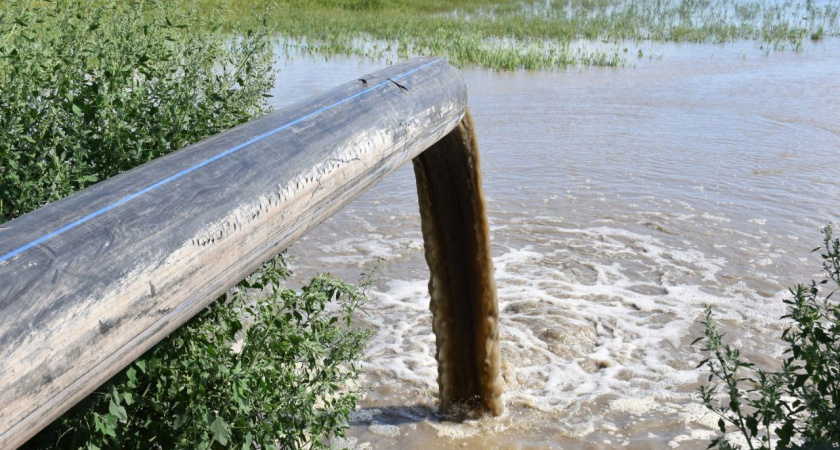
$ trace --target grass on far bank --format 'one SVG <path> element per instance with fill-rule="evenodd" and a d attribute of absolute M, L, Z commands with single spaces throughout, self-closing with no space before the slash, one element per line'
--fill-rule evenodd
<path fill-rule="evenodd" d="M 278 31 L 292 51 L 325 55 L 348 54 L 377 57 L 393 53 L 400 57 L 415 54 L 444 56 L 457 66 L 473 65 L 501 69 L 551 69 L 577 65 L 617 66 L 625 64 L 630 54 L 625 51 L 628 42 L 671 42 L 724 43 L 739 40 L 754 40 L 767 50 L 801 50 L 809 41 L 840 36 L 839 5 L 833 1 L 682 0 L 569 0 L 553 1 L 475 0 L 458 1 L 452 0 L 279 0 L 273 3 L 269 26 Z M 230 0 L 230 20 L 249 20 L 252 10 L 263 0 Z M 220 0 L 200 0 L 206 5 L 216 5 Z"/>

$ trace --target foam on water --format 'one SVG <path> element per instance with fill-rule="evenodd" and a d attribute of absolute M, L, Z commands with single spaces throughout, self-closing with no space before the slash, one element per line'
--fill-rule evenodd
<path fill-rule="evenodd" d="M 388 278 L 372 294 L 372 300 L 362 321 L 378 331 L 365 356 L 366 381 L 372 389 L 362 405 L 380 425 L 398 426 L 400 442 L 425 442 L 439 438 L 442 445 L 454 439 L 474 443 L 482 439 L 509 442 L 536 434 L 555 443 L 600 439 L 616 429 L 623 430 L 622 439 L 610 438 L 617 445 L 654 434 L 663 444 L 702 445 L 716 421 L 699 409 L 695 393 L 700 373 L 695 367 L 702 355 L 688 344 L 703 332 L 697 323 L 705 305 L 711 305 L 733 339 L 749 355 L 779 357 L 783 348 L 774 340 L 784 326 L 777 320 L 784 312 L 785 286 L 763 280 L 764 284 L 777 287 L 770 296 L 760 294 L 749 279 L 728 277 L 732 264 L 724 257 L 707 255 L 691 242 L 660 232 L 655 234 L 611 226 L 575 227 L 559 216 L 509 217 L 507 226 L 494 226 L 494 261 L 501 313 L 502 373 L 505 384 L 504 402 L 509 411 L 498 421 L 447 422 L 436 413 L 437 369 L 426 278 Z M 409 229 L 399 234 L 366 234 L 365 247 L 380 249 L 380 254 L 400 254 L 399 263 L 419 262 L 420 244 Z M 364 443 L 397 436 L 367 419 L 356 421 L 355 435 Z M 352 252 L 353 239 L 319 245 L 324 255 Z M 781 250 L 757 244 L 752 250 L 759 258 Z M 508 244 L 521 234 L 526 234 L 528 245 Z M 405 423 L 417 424 L 416 429 L 407 429 Z M 492 423 L 504 430 L 495 432 Z"/>
<path fill-rule="evenodd" d="M 527 229 L 535 243 L 521 247 L 498 247 L 494 260 L 501 312 L 502 372 L 505 384 L 505 405 L 512 410 L 500 419 L 505 431 L 539 428 L 567 438 L 589 439 L 618 427 L 631 436 L 646 433 L 645 419 L 678 423 L 685 432 L 669 441 L 684 445 L 686 440 L 705 440 L 712 419 L 696 404 L 695 391 L 700 372 L 695 367 L 701 355 L 687 344 L 701 332 L 696 323 L 705 304 L 714 305 L 718 318 L 733 328 L 741 344 L 752 353 L 779 355 L 782 346 L 767 340 L 768 330 L 781 330 L 782 292 L 767 300 L 739 281 L 726 283 L 715 276 L 728 262 L 718 257 L 708 257 L 696 250 L 667 245 L 653 236 L 610 227 L 566 228 L 558 218 L 540 217 L 521 221 L 510 231 Z M 437 367 L 425 279 L 388 281 L 384 288 L 375 292 L 365 320 L 378 331 L 365 357 L 365 367 L 373 387 L 371 398 L 394 407 L 398 417 L 400 405 L 427 407 L 420 416 L 429 423 L 424 429 L 440 438 L 461 439 L 476 435 L 487 422 L 445 423 L 434 413 Z M 380 240 L 378 245 L 400 246 L 400 239 Z"/>
<path fill-rule="evenodd" d="M 818 244 L 818 227 L 837 220 L 840 104 L 840 40 L 825 40 L 809 53 L 746 58 L 734 47 L 678 46 L 676 58 L 632 70 L 585 69 L 578 73 L 464 71 L 480 142 L 500 309 L 500 334 L 506 413 L 501 417 L 453 422 L 437 413 L 437 366 L 414 178 L 409 169 L 399 171 L 293 247 L 298 273 L 306 275 L 325 270 L 352 280 L 367 263 L 384 258 L 381 277 L 359 322 L 378 331 L 365 356 L 367 394 L 353 418 L 347 446 L 422 448 L 545 448 L 705 448 L 718 420 L 701 406 L 695 392 L 702 375 L 694 368 L 703 355 L 689 344 L 704 331 L 697 321 L 708 303 L 730 339 L 748 358 L 766 365 L 777 364 L 783 348 L 778 341 L 788 285 L 816 277 L 817 262 L 808 251 Z M 333 73 L 339 82 L 356 63 L 350 62 Z M 306 83 L 315 83 L 308 67 L 300 74 Z"/>

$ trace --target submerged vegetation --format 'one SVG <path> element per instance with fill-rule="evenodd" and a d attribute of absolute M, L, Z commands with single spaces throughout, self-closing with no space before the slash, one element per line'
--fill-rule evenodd
<path fill-rule="evenodd" d="M 338 53 L 372 56 L 418 54 L 444 56 L 457 65 L 476 65 L 500 69 L 549 69 L 575 65 L 622 65 L 637 56 L 627 51 L 629 43 L 658 42 L 689 42 L 722 43 L 745 39 L 758 41 L 765 49 L 802 49 L 809 41 L 840 35 L 839 6 L 831 1 L 691 0 L 561 0 L 539 1 L 499 0 L 315 0 L 278 0 L 270 23 L 283 37 L 282 43 L 294 50 L 328 55 Z M 232 0 L 233 17 L 247 17 L 256 0 Z M 201 0 L 208 6 L 219 0 Z"/>
<path fill-rule="evenodd" d="M 781 369 L 776 371 L 764 370 L 741 358 L 739 350 L 722 342 L 724 336 L 713 319 L 711 308 L 707 308 L 705 318 L 705 335 L 696 341 L 704 341 L 703 352 L 709 355 L 699 364 L 709 371 L 708 381 L 715 384 L 701 386 L 700 393 L 703 403 L 720 417 L 718 424 L 721 434 L 733 428 L 744 444 L 740 447 L 725 434 L 714 439 L 709 447 L 763 449 L 788 448 L 819 449 L 840 448 L 840 305 L 834 295 L 840 287 L 840 238 L 834 237 L 832 228 L 824 228 L 824 245 L 814 251 L 821 251 L 825 278 L 819 282 L 812 281 L 807 285 L 798 285 L 790 289 L 792 298 L 784 302 L 789 305 L 789 313 L 781 319 L 791 322 L 780 338 L 787 346 Z"/>
<path fill-rule="evenodd" d="M 67 195 L 264 113 L 269 90 L 275 85 L 269 31 L 259 19 L 248 29 L 221 22 L 225 10 L 182 6 L 175 15 L 170 1 L 78 0 L 34 1 L 10 0 L 0 6 L 0 224 Z M 352 326 L 351 317 L 364 298 L 360 289 L 322 275 L 298 292 L 280 286 L 288 272 L 281 258 L 267 265 L 154 348 L 29 442 L 26 447 L 61 448 L 205 448 L 235 444 L 238 448 L 319 447 L 331 436 L 342 434 L 357 397 L 351 383 L 358 374 L 357 363 L 369 333 Z"/>
<path fill-rule="evenodd" d="M 582 65 L 614 66 L 627 64 L 647 53 L 640 48 L 651 42 L 725 43 L 740 40 L 753 40 L 766 51 L 789 49 L 800 50 L 810 42 L 840 36 L 840 6 L 833 0 L 647 0 L 551 0 L 547 1 L 519 0 L 272 0 L 173 0 L 168 7 L 174 18 L 183 10 L 192 12 L 191 25 L 214 31 L 220 25 L 231 31 L 243 23 L 256 28 L 267 18 L 267 29 L 279 36 L 278 46 L 289 52 L 320 55 L 351 54 L 372 57 L 405 57 L 409 55 L 441 55 L 457 66 L 474 65 L 498 69 L 551 69 Z M 0 0 L 0 6 L 7 10 L 22 0 Z M 195 15 L 194 10 L 223 11 L 222 15 Z M 136 3 L 128 3 L 127 10 L 136 8 Z M 216 17 L 226 17 L 222 23 Z"/>

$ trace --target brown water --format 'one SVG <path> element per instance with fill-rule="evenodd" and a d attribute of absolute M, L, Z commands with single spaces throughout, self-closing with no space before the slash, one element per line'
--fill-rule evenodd
<path fill-rule="evenodd" d="M 471 113 L 467 108 L 464 118 L 453 131 L 413 160 L 416 179 L 426 261 L 431 273 L 429 286 L 432 327 L 436 340 L 436 358 L 438 363 L 439 411 L 451 414 L 464 407 L 468 410 L 485 409 L 498 417 L 503 411 L 498 325 L 499 313 L 491 250 L 490 234 L 483 191 L 478 145 Z"/>
<path fill-rule="evenodd" d="M 819 245 L 819 227 L 840 218 L 840 40 L 829 40 L 811 45 L 804 53 L 764 53 L 754 44 L 719 46 L 652 46 L 644 52 L 662 57 L 634 61 L 635 67 L 613 69 L 593 68 L 555 73 L 464 70 L 479 141 L 499 303 L 504 415 L 454 424 L 438 414 L 438 368 L 420 216 L 412 168 L 403 168 L 297 243 L 290 251 L 301 279 L 321 270 L 355 280 L 366 264 L 383 258 L 383 269 L 362 322 L 378 331 L 366 354 L 365 385 L 369 390 L 354 417 L 347 444 L 355 447 L 450 448 L 705 448 L 717 422 L 698 403 L 695 392 L 701 373 L 694 368 L 702 355 L 687 345 L 703 331 L 696 323 L 705 304 L 712 304 L 733 341 L 758 362 L 772 364 L 783 348 L 778 344 L 787 285 L 811 279 L 820 267 L 810 249 Z M 298 59 L 280 68 L 277 105 L 298 100 L 378 68 L 380 64 L 340 58 L 328 62 Z"/>

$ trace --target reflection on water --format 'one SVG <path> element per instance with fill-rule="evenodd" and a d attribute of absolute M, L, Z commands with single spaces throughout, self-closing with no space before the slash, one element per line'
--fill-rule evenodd
<path fill-rule="evenodd" d="M 481 147 L 499 295 L 506 412 L 501 418 L 454 424 L 436 415 L 436 367 L 416 192 L 410 166 L 402 169 L 291 247 L 297 272 L 305 277 L 322 270 L 354 280 L 365 265 L 381 257 L 385 263 L 363 322 L 379 331 L 366 356 L 368 393 L 354 417 L 347 445 L 414 448 L 487 447 L 647 448 L 658 447 L 705 448 L 716 422 L 695 399 L 698 353 L 687 345 L 702 332 L 696 322 L 705 304 L 713 304 L 731 337 L 753 358 L 770 363 L 782 351 L 777 342 L 786 286 L 811 279 L 819 263 L 808 251 L 820 241 L 819 227 L 838 218 L 840 189 L 840 40 L 827 40 L 801 54 L 785 53 L 757 56 L 750 46 L 666 46 L 656 49 L 664 58 L 640 60 L 635 68 L 596 69 L 554 73 L 464 70 Z M 327 62 L 296 60 L 281 66 L 276 102 L 286 105 L 378 68 L 381 64 L 340 59 Z"/>

